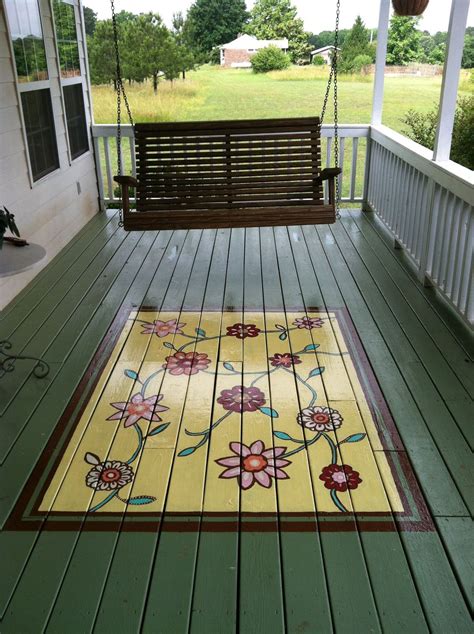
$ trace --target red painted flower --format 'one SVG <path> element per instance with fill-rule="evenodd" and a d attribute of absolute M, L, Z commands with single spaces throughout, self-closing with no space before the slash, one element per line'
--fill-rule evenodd
<path fill-rule="evenodd" d="M 300 364 L 302 362 L 299 356 L 290 354 L 291 353 L 287 353 L 281 354 L 277 353 L 273 355 L 275 356 L 270 357 L 271 365 L 277 367 L 284 367 L 289 368 L 293 365 Z"/>
<path fill-rule="evenodd" d="M 230 448 L 235 455 L 215 460 L 218 464 L 226 467 L 226 470 L 221 473 L 219 477 L 224 479 L 239 478 L 240 487 L 245 490 L 251 488 L 256 482 L 260 485 L 266 488 L 270 488 L 272 482 L 271 478 L 280 479 L 289 479 L 288 474 L 282 469 L 292 463 L 289 461 L 278 457 L 286 452 L 286 447 L 276 447 L 265 450 L 264 443 L 259 439 L 249 447 L 239 442 L 234 442 L 230 443 Z"/>
<path fill-rule="evenodd" d="M 112 415 L 106 420 L 124 420 L 124 427 L 128 427 L 132 426 L 142 418 L 151 421 L 158 422 L 162 420 L 156 412 L 162 412 L 170 409 L 165 406 L 158 405 L 158 402 L 162 400 L 163 394 L 152 396 L 145 400 L 141 393 L 137 393 L 127 402 L 123 402 L 111 403 L 111 405 L 119 411 Z"/>
<path fill-rule="evenodd" d="M 340 492 L 344 492 L 348 489 L 357 489 L 362 480 L 359 476 L 359 472 L 353 470 L 350 465 L 340 465 L 332 464 L 323 468 L 322 472 L 319 478 L 324 482 L 324 486 L 329 489 L 334 489 Z"/>
<path fill-rule="evenodd" d="M 257 337 L 261 331 L 259 328 L 252 324 L 248 325 L 240 323 L 238 323 L 231 326 L 227 327 L 227 335 L 236 337 L 240 339 L 244 339 L 247 337 Z"/>
<path fill-rule="evenodd" d="M 162 367 L 166 369 L 173 375 L 187 375 L 187 376 L 196 374 L 200 371 L 206 370 L 211 362 L 211 360 L 206 353 L 201 353 L 191 352 L 187 353 L 181 352 L 176 352 L 174 355 L 166 357 L 166 362 Z"/>
<path fill-rule="evenodd" d="M 239 413 L 245 411 L 252 412 L 257 410 L 264 405 L 266 401 L 264 393 L 259 389 L 255 387 L 235 386 L 231 389 L 228 389 L 221 391 L 221 395 L 217 400 L 218 403 L 222 405 L 224 409 Z"/>
<path fill-rule="evenodd" d="M 163 338 L 171 334 L 183 334 L 182 328 L 187 324 L 183 323 L 180 323 L 175 319 L 166 321 L 155 320 L 152 322 L 144 322 L 143 325 L 144 328 L 141 334 L 156 334 L 159 338 Z"/>
<path fill-rule="evenodd" d="M 310 330 L 314 328 L 321 328 L 324 324 L 324 320 L 319 318 L 312 318 L 305 316 L 306 317 L 296 319 L 292 324 L 296 326 L 300 329 L 306 329 Z"/>

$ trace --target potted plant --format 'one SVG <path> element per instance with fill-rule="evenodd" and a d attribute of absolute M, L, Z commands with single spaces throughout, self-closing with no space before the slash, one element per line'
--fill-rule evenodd
<path fill-rule="evenodd" d="M 27 244 L 25 240 L 22 240 L 14 219 L 14 215 L 12 214 L 5 207 L 0 209 L 0 250 L 2 247 L 4 241 L 8 241 L 18 246 L 23 246 Z M 4 237 L 7 230 L 14 234 L 15 237 Z"/>
<path fill-rule="evenodd" d="M 395 12 L 398 16 L 421 16 L 429 4 L 429 0 L 392 0 L 393 7 Z"/>

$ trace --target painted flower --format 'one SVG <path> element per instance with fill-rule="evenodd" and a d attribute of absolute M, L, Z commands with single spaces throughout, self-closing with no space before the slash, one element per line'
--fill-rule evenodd
<path fill-rule="evenodd" d="M 144 329 L 143 329 L 141 334 L 156 334 L 158 337 L 163 338 L 171 334 L 183 334 L 182 328 L 187 324 L 183 323 L 180 323 L 175 319 L 167 321 L 154 320 L 153 322 L 144 322 L 143 325 Z"/>
<path fill-rule="evenodd" d="M 266 488 L 270 488 L 272 483 L 271 478 L 278 479 L 289 479 L 288 474 L 282 469 L 292 463 L 289 461 L 278 457 L 286 452 L 286 447 L 279 447 L 271 448 L 266 450 L 263 442 L 259 439 L 249 447 L 239 442 L 233 442 L 229 445 L 231 450 L 235 455 L 215 460 L 220 465 L 226 467 L 226 470 L 221 473 L 219 477 L 225 479 L 238 478 L 240 487 L 245 490 L 250 488 L 256 483 Z"/>
<path fill-rule="evenodd" d="M 133 480 L 134 474 L 132 467 L 126 463 L 115 460 L 109 460 L 101 463 L 96 455 L 88 453 L 85 457 L 86 462 L 95 466 L 87 473 L 85 480 L 87 486 L 96 490 L 105 491 L 115 490 L 123 487 L 128 484 Z"/>
<path fill-rule="evenodd" d="M 109 404 L 119 411 L 112 415 L 106 420 L 120 420 L 124 419 L 124 428 L 132 426 L 142 418 L 150 421 L 154 421 L 158 422 L 162 420 L 156 412 L 163 412 L 169 409 L 168 407 L 159 405 L 157 403 L 163 399 L 163 394 L 155 395 L 145 399 L 141 393 L 137 393 L 127 402 L 119 402 Z"/>
<path fill-rule="evenodd" d="M 316 328 L 321 328 L 324 324 L 324 320 L 320 318 L 312 318 L 305 316 L 306 317 L 296 319 L 292 324 L 296 326 L 300 329 L 305 329 L 310 330 Z"/>
<path fill-rule="evenodd" d="M 293 365 L 300 364 L 302 362 L 299 356 L 288 353 L 281 354 L 277 352 L 274 356 L 270 357 L 271 365 L 275 367 L 282 367 L 289 368 Z"/>
<path fill-rule="evenodd" d="M 343 465 L 332 464 L 323 468 L 322 472 L 319 478 L 324 482 L 324 486 L 328 489 L 334 489 L 340 492 L 344 492 L 348 489 L 357 489 L 362 480 L 359 476 L 359 472 L 353 470 L 351 466 L 343 464 Z"/>
<path fill-rule="evenodd" d="M 341 415 L 338 411 L 328 407 L 317 406 L 317 407 L 308 408 L 304 409 L 298 414 L 297 419 L 298 424 L 312 431 L 318 432 L 329 431 L 333 431 L 342 426 L 343 419 Z"/>
<path fill-rule="evenodd" d="M 232 326 L 227 327 L 227 336 L 233 336 L 239 339 L 244 339 L 247 337 L 257 337 L 261 331 L 259 328 L 252 324 L 248 325 L 240 323 L 237 323 Z"/>
<path fill-rule="evenodd" d="M 166 369 L 173 375 L 187 375 L 187 376 L 196 374 L 207 369 L 212 360 L 204 353 L 188 352 L 190 353 L 176 352 L 174 355 L 166 357 L 166 362 L 162 367 Z"/>
<path fill-rule="evenodd" d="M 251 412 L 256 411 L 266 403 L 265 396 L 261 390 L 255 387 L 247 387 L 239 385 L 232 388 L 221 391 L 221 395 L 217 400 L 218 403 L 222 405 L 224 409 L 239 413 L 244 411 Z"/>

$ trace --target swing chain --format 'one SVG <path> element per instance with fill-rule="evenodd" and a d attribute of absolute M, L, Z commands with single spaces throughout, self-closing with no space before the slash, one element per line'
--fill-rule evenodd
<path fill-rule="evenodd" d="M 114 45 L 116 61 L 116 76 L 115 80 L 116 84 L 117 102 L 117 136 L 116 140 L 117 160 L 117 173 L 120 177 L 123 173 L 122 156 L 122 138 L 121 115 L 121 101 L 123 97 L 130 123 L 133 127 L 134 122 L 128 100 L 123 83 L 122 77 L 119 46 L 118 28 L 114 0 L 111 0 L 112 21 Z M 121 206 L 120 213 L 119 226 L 123 226 L 123 210 Z"/>
<path fill-rule="evenodd" d="M 334 83 L 334 153 L 335 167 L 339 167 L 339 160 L 340 156 L 339 149 L 339 129 L 338 96 L 338 58 L 339 42 L 340 16 L 341 0 L 337 0 L 336 7 L 336 18 L 334 44 L 334 50 L 331 62 L 331 67 L 320 119 L 320 125 L 322 126 L 325 116 L 329 99 L 331 87 Z M 335 199 L 336 209 L 336 217 L 340 219 L 340 193 L 341 179 L 337 176 L 335 185 L 336 193 Z"/>

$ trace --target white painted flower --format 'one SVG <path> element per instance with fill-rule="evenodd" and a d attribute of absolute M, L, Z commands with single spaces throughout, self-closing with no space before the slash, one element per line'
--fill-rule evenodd
<path fill-rule="evenodd" d="M 309 430 L 317 432 L 329 431 L 333 431 L 342 425 L 343 419 L 341 415 L 338 411 L 328 407 L 322 407 L 319 406 L 315 407 L 303 409 L 298 415 L 297 420 L 298 424 Z"/>

